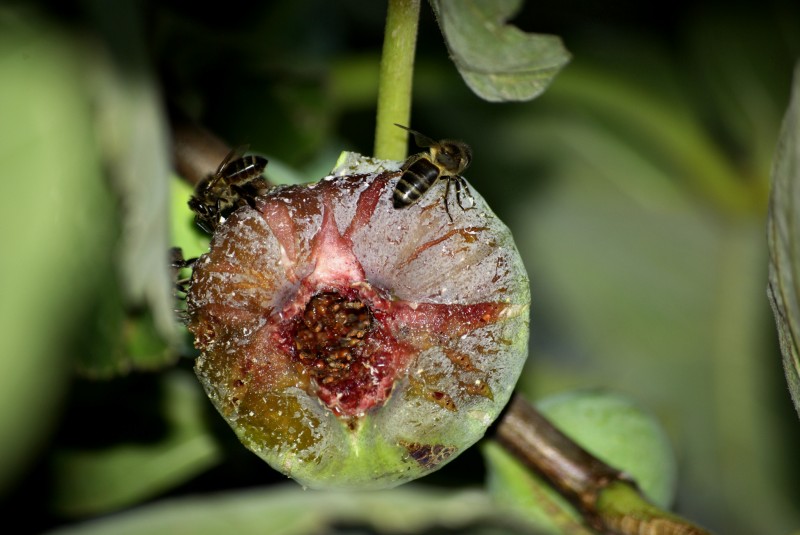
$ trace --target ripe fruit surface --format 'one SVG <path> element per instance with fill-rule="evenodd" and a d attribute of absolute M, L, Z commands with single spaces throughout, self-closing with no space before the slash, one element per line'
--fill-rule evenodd
<path fill-rule="evenodd" d="M 384 488 L 403 483 L 435 470 L 479 439 L 509 399 L 527 354 L 529 296 L 528 279 L 509 231 L 476 194 L 476 209 L 454 211 L 452 224 L 443 208 L 439 184 L 418 204 L 400 211 L 392 207 L 392 193 L 400 174 L 387 162 L 361 162 L 357 174 L 334 175 L 308 186 L 277 187 L 256 201 L 256 208 L 242 207 L 215 231 L 209 252 L 196 262 L 188 295 L 189 328 L 201 353 L 195 370 L 213 403 L 245 445 L 277 469 L 311 488 Z"/>

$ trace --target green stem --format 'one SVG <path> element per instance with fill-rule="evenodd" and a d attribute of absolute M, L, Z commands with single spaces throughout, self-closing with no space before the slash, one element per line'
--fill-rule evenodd
<path fill-rule="evenodd" d="M 379 78 L 374 156 L 381 159 L 402 160 L 406 157 L 407 132 L 395 127 L 394 123 L 409 125 L 413 71 L 420 5 L 420 0 L 389 0 Z"/>
<path fill-rule="evenodd" d="M 661 510 L 646 501 L 635 486 L 623 481 L 616 481 L 609 484 L 597 497 L 596 508 L 601 528 L 603 533 L 629 535 L 711 535 L 706 531 L 677 516 Z"/>

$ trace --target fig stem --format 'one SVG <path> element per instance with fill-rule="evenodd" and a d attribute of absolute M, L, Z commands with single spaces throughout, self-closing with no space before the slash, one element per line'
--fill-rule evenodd
<path fill-rule="evenodd" d="M 389 0 L 386 21 L 382 54 L 379 74 L 374 156 L 381 159 L 392 160 L 402 160 L 406 158 L 407 144 L 406 132 L 393 125 L 396 123 L 408 125 L 410 120 L 413 72 L 420 8 L 420 0 Z"/>
<path fill-rule="evenodd" d="M 535 408 L 517 393 L 512 399 L 497 425 L 494 439 L 521 462 L 548 480 L 557 491 L 578 508 L 589 527 L 604 535 L 711 535 L 707 531 L 679 517 L 664 511 L 649 503 L 639 490 L 635 482 L 623 473 L 596 458 L 560 431 Z"/>

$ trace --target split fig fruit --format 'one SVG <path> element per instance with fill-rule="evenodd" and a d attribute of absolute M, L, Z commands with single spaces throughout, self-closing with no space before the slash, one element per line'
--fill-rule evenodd
<path fill-rule="evenodd" d="M 209 251 L 196 261 L 187 298 L 188 326 L 200 351 L 195 370 L 211 401 L 246 446 L 278 470 L 310 488 L 388 488 L 436 470 L 479 439 L 507 402 L 527 356 L 530 295 L 527 275 L 509 231 L 476 192 L 470 209 L 451 208 L 452 222 L 444 208 L 446 181 L 440 180 L 413 207 L 394 209 L 391 196 L 400 176 L 398 164 L 351 156 L 329 176 L 312 185 L 277 187 L 238 210 L 215 230 Z"/>

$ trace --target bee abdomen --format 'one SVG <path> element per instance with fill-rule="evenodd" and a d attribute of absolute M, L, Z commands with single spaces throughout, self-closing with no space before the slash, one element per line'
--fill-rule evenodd
<path fill-rule="evenodd" d="M 229 183 L 236 184 L 239 182 L 246 182 L 258 177 L 262 174 L 267 165 L 268 160 L 260 156 L 248 155 L 233 161 L 224 169 Z"/>
<path fill-rule="evenodd" d="M 402 175 L 395 188 L 393 195 L 393 205 L 395 209 L 407 207 L 415 203 L 433 184 L 438 179 L 440 172 L 438 168 L 434 164 L 427 160 L 421 159 L 410 166 Z"/>

